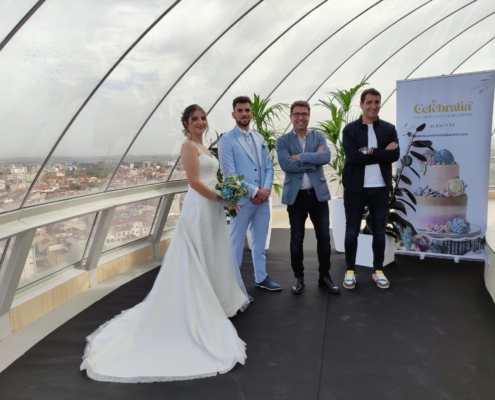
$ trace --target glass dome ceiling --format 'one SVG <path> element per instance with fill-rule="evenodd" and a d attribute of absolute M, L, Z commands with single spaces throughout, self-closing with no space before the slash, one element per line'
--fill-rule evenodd
<path fill-rule="evenodd" d="M 210 128 L 208 141 L 232 127 L 231 102 L 238 95 L 257 93 L 276 102 L 290 103 L 303 98 L 313 104 L 333 90 L 353 86 L 366 76 L 369 84 L 381 91 L 384 105 L 380 116 L 395 123 L 395 80 L 495 69 L 495 0 L 360 0 L 350 1 L 242 0 L 139 0 L 100 1 L 82 0 L 0 0 L 0 213 L 81 196 L 184 178 L 178 158 L 182 141 L 180 113 L 189 103 L 198 103 L 208 111 Z M 323 108 L 312 109 L 312 122 L 326 118 Z M 288 121 L 281 121 L 282 130 Z"/>

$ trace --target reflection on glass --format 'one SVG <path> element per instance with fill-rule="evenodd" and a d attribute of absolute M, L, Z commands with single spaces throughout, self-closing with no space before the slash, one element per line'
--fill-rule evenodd
<path fill-rule="evenodd" d="M 173 229 L 176 225 L 182 210 L 183 203 L 186 193 L 176 193 L 174 197 L 167 219 L 164 229 L 164 231 Z"/>
<path fill-rule="evenodd" d="M 141 34 L 172 4 L 172 0 L 120 1 L 101 1 L 81 0 L 73 2 L 62 0 L 49 0 L 42 5 L 1 51 L 0 60 L 0 118 L 3 138 L 0 148 L 0 203 L 0 213 L 19 208 L 30 185 L 47 156 L 78 110 L 105 75 Z M 100 160 L 88 158 L 94 155 L 95 151 L 84 154 L 88 157 L 75 160 L 69 157 L 67 153 L 52 158 L 29 202 L 33 205 L 66 196 L 75 196 L 84 188 L 91 193 L 97 183 L 102 180 L 101 165 L 97 175 L 87 175 L 100 180 L 88 182 L 83 179 L 76 180 L 72 186 L 67 172 L 75 167 L 79 170 L 88 169 L 78 164 L 83 163 L 93 164 L 97 167 Z M 82 144 L 90 142 L 88 134 L 93 128 L 90 120 L 81 135 Z M 10 3 L 25 3 L 25 0 L 7 1 L 7 8 Z M 0 5 L 0 25 L 5 19 Z M 104 132 L 100 137 L 109 138 L 109 132 Z M 106 104 L 98 104 L 103 110 Z M 121 160 L 117 157 L 115 165 Z"/>
<path fill-rule="evenodd" d="M 60 198 L 66 198 L 92 194 L 97 188 L 99 192 L 107 190 L 110 179 L 128 148 L 143 125 L 163 96 L 212 41 L 238 17 L 246 7 L 246 2 L 234 2 L 226 0 L 190 0 L 177 3 L 172 12 L 156 24 L 132 49 L 107 78 L 81 112 L 58 145 L 49 161 L 48 167 L 65 159 L 79 163 L 85 160 L 99 166 L 100 175 L 94 186 L 81 185 L 81 189 L 59 191 Z M 168 150 L 168 143 L 163 140 L 157 143 L 149 142 L 145 148 L 134 148 L 128 153 L 139 157 L 130 157 L 126 165 L 121 165 L 113 188 L 123 188 L 151 182 L 160 182 L 167 178 Z M 145 171 L 138 168 L 129 168 L 131 163 L 145 163 L 152 163 L 151 168 Z M 180 125 L 180 114 L 174 114 L 175 119 Z M 136 15 L 141 15 L 138 5 Z M 31 205 L 32 201 L 30 196 L 27 204 Z M 171 0 L 165 1 L 160 2 L 172 4 Z M 127 172 L 137 174 L 128 176 Z"/>
<path fill-rule="evenodd" d="M 159 202 L 158 198 L 123 205 L 116 208 L 102 251 L 104 252 L 112 249 L 135 241 L 150 235 Z"/>
<path fill-rule="evenodd" d="M 94 221 L 97 214 L 93 213 L 39 228 L 37 230 L 22 273 L 18 288 L 19 289 L 38 280 L 61 270 L 82 260 L 83 256 Z"/>

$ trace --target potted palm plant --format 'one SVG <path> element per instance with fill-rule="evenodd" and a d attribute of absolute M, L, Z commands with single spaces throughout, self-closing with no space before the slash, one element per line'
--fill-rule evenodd
<path fill-rule="evenodd" d="M 354 113 L 356 98 L 367 84 L 365 76 L 361 82 L 348 90 L 339 90 L 329 93 L 328 99 L 319 99 L 317 105 L 324 107 L 330 112 L 330 118 L 326 120 L 317 122 L 316 128 L 322 131 L 331 145 L 331 149 L 332 155 L 330 165 L 333 169 L 331 182 L 337 181 L 337 188 L 331 199 L 331 216 L 332 234 L 334 241 L 336 251 L 344 252 L 345 222 L 345 214 L 342 193 L 342 177 L 345 159 L 345 154 L 342 143 L 342 131 L 347 124 L 358 118 L 359 113 Z"/>

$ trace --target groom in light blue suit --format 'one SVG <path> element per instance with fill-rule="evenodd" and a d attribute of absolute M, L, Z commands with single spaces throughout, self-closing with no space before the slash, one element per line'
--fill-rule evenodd
<path fill-rule="evenodd" d="M 240 96 L 233 100 L 233 111 L 232 115 L 236 122 L 235 128 L 224 134 L 218 144 L 218 151 L 220 166 L 224 175 L 244 175 L 244 179 L 249 187 L 249 195 L 239 200 L 242 209 L 231 221 L 231 232 L 230 237 L 238 266 L 241 267 L 246 232 L 249 226 L 252 238 L 252 256 L 255 273 L 255 283 L 257 287 L 273 291 L 281 290 L 281 286 L 271 281 L 266 272 L 265 244 L 269 226 L 270 214 L 268 199 L 271 192 L 274 172 L 272 163 L 262 135 L 248 128 L 252 119 L 251 99 L 246 96 Z"/>

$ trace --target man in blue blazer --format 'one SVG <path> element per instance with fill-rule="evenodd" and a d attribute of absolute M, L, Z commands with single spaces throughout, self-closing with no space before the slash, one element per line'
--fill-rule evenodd
<path fill-rule="evenodd" d="M 317 251 L 319 266 L 319 276 L 318 285 L 333 293 L 339 293 L 339 289 L 333 282 L 330 276 L 330 256 L 331 252 L 329 222 L 329 205 L 330 195 L 323 169 L 323 165 L 330 163 L 330 151 L 322 132 L 308 129 L 310 117 L 310 104 L 305 101 L 296 101 L 291 106 L 290 117 L 294 128 L 290 132 L 278 138 L 277 145 L 278 161 L 285 175 L 282 203 L 287 205 L 291 230 L 290 246 L 291 264 L 295 278 L 292 293 L 299 294 L 304 291 L 305 284 L 304 280 L 303 249 L 303 244 L 305 232 L 305 222 L 309 214 L 314 227 L 317 240 Z"/>
<path fill-rule="evenodd" d="M 273 181 L 273 167 L 268 150 L 264 142 L 263 136 L 249 128 L 252 118 L 251 99 L 246 96 L 241 96 L 234 99 L 232 115 L 236 122 L 235 128 L 224 134 L 219 141 L 218 150 L 220 166 L 224 175 L 244 175 L 244 179 L 249 187 L 249 194 L 240 200 L 241 210 L 231 221 L 231 232 L 230 237 L 238 266 L 241 267 L 243 251 L 246 233 L 249 226 L 252 238 L 252 257 L 255 273 L 255 283 L 257 287 L 273 291 L 281 290 L 281 286 L 271 281 L 266 272 L 266 264 L 265 249 L 270 217 L 269 200 Z"/>

